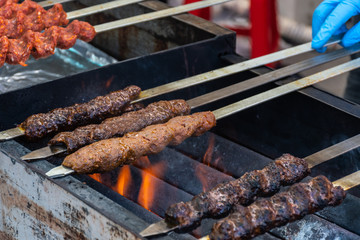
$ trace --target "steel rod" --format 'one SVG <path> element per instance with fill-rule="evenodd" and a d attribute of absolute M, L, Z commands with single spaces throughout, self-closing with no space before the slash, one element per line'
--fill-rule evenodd
<path fill-rule="evenodd" d="M 180 80 L 149 89 L 141 92 L 138 99 L 133 101 L 133 103 L 137 102 L 167 93 L 204 83 L 208 82 L 237 73 L 278 61 L 307 52 L 314 51 L 311 47 L 311 43 L 306 43 L 301 45 L 290 48 L 249 60 L 211 71 Z M 332 40 L 326 45 L 328 46 L 339 42 L 339 38 Z"/>
<path fill-rule="evenodd" d="M 51 1 L 45 1 L 39 2 L 37 3 L 43 7 L 46 7 L 51 6 L 57 3 L 64 3 L 69 2 L 74 0 L 53 0 Z"/>
<path fill-rule="evenodd" d="M 315 74 L 281 86 L 261 93 L 250 97 L 214 111 L 213 112 L 217 120 L 241 111 L 264 102 L 271 100 L 278 97 L 320 82 L 330 78 L 341 74 L 355 69 L 360 67 L 360 58 L 356 59 L 321 72 Z"/>
<path fill-rule="evenodd" d="M 277 80 L 300 72 L 325 63 L 359 52 L 360 52 L 360 43 L 350 48 L 342 48 L 332 52 L 320 55 L 314 57 L 288 66 L 277 70 L 272 71 L 268 73 L 246 80 L 212 92 L 196 97 L 187 101 L 191 108 L 194 108 L 205 105 L 236 94 L 242 92 L 246 91 L 264 84 L 272 82 Z"/>
<path fill-rule="evenodd" d="M 357 135 L 339 143 L 331 146 L 321 151 L 315 153 L 305 158 L 309 166 L 309 168 L 313 168 L 315 166 L 334 158 L 354 149 L 359 147 L 360 141 L 360 134 Z"/>
<path fill-rule="evenodd" d="M 246 90 L 263 84 L 269 82 L 297 73 L 301 71 L 318 65 L 327 62 L 346 56 L 353 54 L 360 51 L 360 44 L 359 44 L 349 49 L 342 48 L 332 52 L 317 56 L 313 58 L 302 61 L 281 69 L 273 71 L 267 74 L 262 75 L 218 90 L 187 100 L 187 102 L 191 108 L 193 108 L 201 106 L 235 94 Z M 66 147 L 62 146 L 47 146 L 31 152 L 21 157 L 22 160 L 30 160 L 41 159 L 65 152 L 66 152 Z M 314 156 L 314 163 L 320 159 L 324 159 L 323 156 Z M 0 133 L 0 140 L 1 138 L 1 131 Z M 359 141 L 360 144 L 360 138 Z"/>
<path fill-rule="evenodd" d="M 67 18 L 70 19 L 68 20 L 82 17 L 101 12 L 119 7 L 144 1 L 142 0 L 115 0 L 117 1 L 112 1 L 107 3 L 101 4 L 77 10 L 67 13 Z"/>
<path fill-rule="evenodd" d="M 107 23 L 102 24 L 95 26 L 95 30 L 99 33 L 135 24 L 143 22 L 157 19 L 174 15 L 184 13 L 190 11 L 199 9 L 212 6 L 230 1 L 232 0 L 203 0 L 205 1 L 200 1 L 188 4 L 170 8 L 153 12 L 132 17 L 124 19 L 114 21 Z"/>
<path fill-rule="evenodd" d="M 334 185 L 337 186 L 341 186 L 344 190 L 348 190 L 359 185 L 360 185 L 360 170 L 356 171 L 356 172 L 346 176 L 333 182 Z"/>

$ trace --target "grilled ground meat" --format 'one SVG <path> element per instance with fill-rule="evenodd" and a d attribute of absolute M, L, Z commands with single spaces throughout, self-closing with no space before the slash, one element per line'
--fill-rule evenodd
<path fill-rule="evenodd" d="M 307 183 L 299 183 L 290 187 L 288 191 L 276 194 L 269 199 L 262 199 L 247 207 L 239 206 L 235 208 L 233 213 L 226 218 L 214 224 L 210 235 L 210 239 L 215 240 L 234 240 L 247 239 L 261 234 L 271 229 L 302 218 L 306 215 L 313 213 L 324 208 L 324 207 L 338 205 L 344 200 L 346 193 L 341 187 L 334 187 L 332 183 L 324 176 L 319 176 L 314 178 Z"/>
<path fill-rule="evenodd" d="M 0 57 L 0 68 L 4 63 L 13 64 L 19 64 L 26 66 L 25 62 L 29 59 L 30 54 L 37 59 L 46 57 L 55 53 L 55 47 L 63 49 L 67 49 L 71 47 L 75 44 L 77 38 L 86 41 L 90 41 L 96 36 L 95 28 L 88 23 L 74 20 L 65 28 L 57 26 L 53 26 L 44 30 L 43 32 L 35 32 L 31 30 L 27 30 L 20 38 L 14 39 L 10 39 L 4 36 L 0 40 L 0 45 L 2 45 L 1 53 L 5 54 L 7 57 Z M 1 20 L 0 18 L 0 23 L 5 23 Z M 7 46 L 7 50 L 3 48 Z M 2 29 L 0 25 L 0 32 Z"/>
<path fill-rule="evenodd" d="M 310 173 L 307 163 L 304 159 L 297 158 L 289 154 L 284 154 L 279 158 L 272 162 L 261 170 L 257 170 L 246 173 L 238 179 L 230 182 L 217 185 L 216 187 L 207 192 L 204 192 L 196 196 L 190 201 L 186 203 L 182 202 L 171 205 L 166 212 L 165 219 L 169 224 L 176 225 L 182 228 L 199 225 L 201 220 L 206 217 L 217 217 L 229 212 L 235 204 L 240 204 L 245 205 L 251 203 L 258 196 L 271 194 L 278 191 L 281 185 L 291 184 L 302 179 Z"/>
<path fill-rule="evenodd" d="M 64 132 L 57 134 L 54 138 L 50 140 L 49 144 L 54 145 L 65 144 L 67 148 L 68 154 L 84 146 L 100 140 L 107 139 L 114 137 L 120 137 L 129 132 L 134 132 L 139 131 L 145 127 L 155 124 L 163 123 L 176 116 L 182 115 L 186 115 L 190 113 L 190 106 L 183 100 L 173 100 L 171 101 L 162 101 L 150 104 L 144 109 L 137 111 L 129 112 L 117 117 L 110 118 L 105 120 L 100 124 L 94 124 L 80 127 L 71 132 Z"/>
<path fill-rule="evenodd" d="M 84 147 L 72 154 L 67 156 L 64 160 L 63 165 L 72 169 L 79 173 L 88 173 L 109 171 L 125 164 L 130 164 L 141 156 L 157 153 L 161 151 L 168 145 L 176 145 L 181 143 L 187 138 L 191 136 L 199 136 L 213 127 L 216 123 L 215 117 L 212 112 L 201 112 L 186 116 L 180 116 L 170 119 L 167 123 L 148 126 L 144 129 L 138 132 L 127 133 L 123 138 L 113 138 L 100 141 Z"/>
<path fill-rule="evenodd" d="M 133 100 L 140 94 L 141 90 L 138 86 L 130 86 L 122 90 L 114 91 L 107 95 L 97 97 L 86 103 L 78 104 L 63 108 L 58 108 L 46 113 L 35 114 L 27 118 L 19 127 L 25 129 L 25 136 L 31 139 L 41 138 L 47 134 L 53 132 L 68 128 L 74 128 L 77 126 L 100 121 L 110 116 L 115 116 L 120 114 L 129 102 Z"/>
<path fill-rule="evenodd" d="M 1 9 L 0 12 L 0 23 L 1 21 L 0 30 L 0 36 L 5 36 L 11 39 L 15 39 L 20 37 L 28 30 L 39 32 L 43 30 L 52 26 L 60 26 L 67 25 L 69 21 L 66 13 L 63 9 L 61 4 L 55 4 L 52 8 L 47 11 L 42 7 L 34 2 L 34 5 L 30 12 L 26 12 L 22 11 L 13 12 L 11 18 L 1 15 Z"/>

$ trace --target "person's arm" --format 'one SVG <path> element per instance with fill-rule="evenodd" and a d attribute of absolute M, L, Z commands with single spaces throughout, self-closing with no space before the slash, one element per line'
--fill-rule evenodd
<path fill-rule="evenodd" d="M 312 27 L 313 34 L 312 47 L 319 52 L 323 52 L 327 49 L 323 47 L 327 41 L 331 38 L 331 36 L 340 34 L 346 32 L 341 42 L 344 47 L 350 46 L 360 41 L 360 25 L 359 23 L 354 26 L 348 30 L 346 27 L 346 22 L 352 17 L 356 15 L 360 14 L 360 0 L 324 0 L 316 9 L 313 14 Z"/>

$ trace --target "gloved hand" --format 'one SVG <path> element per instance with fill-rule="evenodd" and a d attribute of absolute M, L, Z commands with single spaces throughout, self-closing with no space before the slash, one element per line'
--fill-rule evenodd
<path fill-rule="evenodd" d="M 341 42 L 344 47 L 350 46 L 360 41 L 360 22 L 348 30 L 345 25 L 348 20 L 353 16 L 360 14 L 360 0 L 324 0 L 316 9 L 314 12 L 312 22 L 312 36 L 313 34 L 312 47 L 319 52 L 323 52 L 327 49 L 323 45 L 331 38 L 331 36 L 340 34 L 346 32 Z"/>

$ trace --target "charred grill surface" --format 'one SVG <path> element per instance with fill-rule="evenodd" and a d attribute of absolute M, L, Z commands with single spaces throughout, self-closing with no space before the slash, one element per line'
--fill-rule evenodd
<path fill-rule="evenodd" d="M 138 158 L 142 156 L 158 153 L 164 149 L 168 145 L 176 145 L 181 143 L 187 138 L 191 136 L 199 136 L 213 127 L 216 123 L 215 117 L 212 112 L 201 112 L 186 116 L 180 116 L 170 119 L 167 123 L 148 126 L 144 129 L 138 132 L 127 133 L 123 138 L 114 138 L 100 141 L 84 147 L 72 154 L 67 156 L 64 160 L 63 165 L 72 169 L 79 173 L 88 173 L 109 171 L 119 166 L 130 164 Z"/>
<path fill-rule="evenodd" d="M 214 224 L 210 238 L 213 240 L 220 240 L 234 239 L 238 240 L 251 238 L 263 233 L 275 227 L 282 226 L 289 222 L 303 218 L 307 214 L 313 213 L 324 208 L 324 207 L 338 205 L 344 200 L 346 193 L 340 186 L 336 187 L 324 176 L 319 176 L 314 178 L 307 183 L 299 183 L 290 187 L 288 191 L 276 194 L 269 199 L 262 199 L 247 207 L 239 206 L 235 208 L 233 213 L 226 218 Z"/>
<path fill-rule="evenodd" d="M 15 5 L 20 5 L 24 4 L 25 6 L 15 11 L 6 7 L 0 9 L 0 36 L 5 36 L 11 39 L 14 38 L 18 38 L 28 30 L 31 30 L 35 32 L 39 32 L 43 30 L 52 26 L 58 26 L 67 25 L 69 21 L 67 18 L 67 15 L 63 8 L 61 4 L 55 4 L 52 8 L 47 11 L 35 2 L 29 1 L 25 1 L 21 4 L 12 4 Z"/>
<path fill-rule="evenodd" d="M 120 137 L 127 133 L 139 131 L 145 127 L 155 124 L 163 123 L 176 116 L 187 115 L 190 113 L 190 106 L 183 100 L 173 100 L 171 101 L 162 101 L 150 104 L 145 108 L 138 111 L 129 112 L 117 117 L 110 118 L 105 120 L 100 124 L 94 124 L 80 127 L 71 132 L 64 132 L 57 134 L 54 138 L 50 140 L 49 144 L 54 145 L 65 144 L 69 153 L 73 152 L 83 146 L 93 143 L 97 141 L 114 137 Z"/>
<path fill-rule="evenodd" d="M 35 139 L 40 138 L 52 132 L 55 132 L 63 129 L 74 128 L 78 126 L 100 121 L 110 116 L 115 116 L 120 114 L 126 106 L 140 94 L 141 90 L 138 86 L 129 86 L 123 90 L 115 91 L 107 95 L 97 97 L 86 103 L 78 104 L 63 108 L 58 108 L 46 113 L 35 114 L 29 117 L 22 123 L 18 127 L 25 129 L 25 136 L 31 139 Z"/>
<path fill-rule="evenodd" d="M 208 217 L 217 217 L 227 213 L 231 210 L 234 205 L 239 204 L 245 205 L 249 204 L 255 200 L 257 196 L 271 194 L 278 191 L 281 185 L 291 184 L 300 180 L 307 176 L 310 172 L 307 162 L 303 159 L 297 158 L 289 154 L 284 154 L 279 158 L 272 162 L 261 170 L 255 170 L 247 173 L 235 180 L 230 182 L 217 185 L 216 187 L 207 192 L 204 192 L 196 196 L 190 201 L 186 203 L 182 202 L 171 205 L 166 211 L 165 220 L 172 225 L 178 225 L 180 229 L 198 225 L 203 218 Z"/>
<path fill-rule="evenodd" d="M 88 23 L 74 20 L 65 28 L 57 26 L 53 26 L 44 30 L 43 32 L 35 32 L 31 30 L 27 30 L 20 38 L 14 39 L 10 39 L 4 35 L 0 39 L 0 46 L 1 50 L 0 59 L 0 68 L 4 63 L 13 64 L 19 64 L 25 66 L 27 65 L 25 63 L 31 55 L 37 59 L 53 55 L 56 47 L 63 49 L 67 49 L 73 46 L 78 38 L 89 43 L 96 35 L 95 28 Z"/>

